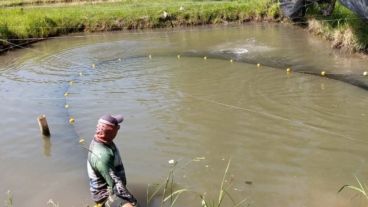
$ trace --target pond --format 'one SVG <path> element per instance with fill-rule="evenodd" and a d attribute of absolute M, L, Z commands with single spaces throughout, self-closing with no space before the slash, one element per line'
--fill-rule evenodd
<path fill-rule="evenodd" d="M 86 162 L 87 151 L 78 143 L 83 138 L 87 147 L 93 136 L 98 118 L 107 113 L 124 115 L 125 120 L 115 141 L 120 149 L 130 187 L 144 205 L 147 186 L 163 182 L 170 168 L 169 160 L 176 160 L 175 183 L 180 187 L 216 199 L 227 163 L 231 160 L 226 184 L 231 183 L 230 194 L 238 201 L 247 198 L 247 203 L 253 206 L 291 207 L 302 206 L 357 206 L 365 204 L 361 198 L 351 199 L 355 194 L 347 190 L 337 194 L 338 189 L 345 184 L 357 184 L 354 175 L 364 181 L 368 172 L 367 161 L 368 132 L 367 91 L 351 83 L 367 84 L 368 79 L 361 75 L 367 68 L 368 60 L 354 55 L 341 54 L 331 49 L 328 43 L 306 33 L 303 29 L 291 26 L 271 24 L 250 24 L 241 26 L 226 26 L 102 33 L 82 35 L 76 34 L 40 42 L 29 48 L 10 52 L 0 57 L 0 111 L 3 136 L 0 140 L 0 158 L 2 165 L 0 173 L 0 200 L 6 200 L 8 189 L 12 192 L 15 206 L 46 206 L 49 198 L 63 206 L 85 206 L 92 203 L 89 192 Z M 52 135 L 50 139 L 41 137 L 36 118 L 42 114 L 46 114 Z M 200 206 L 200 198 L 192 193 L 184 193 L 176 206 Z M 72 116 L 75 120 L 73 126 L 68 122 Z M 327 77 L 317 75 L 326 70 Z M 344 77 L 342 81 L 336 80 L 335 76 Z M 285 72 L 289 66 L 292 72 Z"/>

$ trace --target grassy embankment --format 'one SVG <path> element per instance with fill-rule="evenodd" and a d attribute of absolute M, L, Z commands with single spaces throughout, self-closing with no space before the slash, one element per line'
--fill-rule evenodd
<path fill-rule="evenodd" d="M 308 30 L 313 33 L 326 39 L 332 42 L 332 47 L 346 50 L 350 52 L 359 52 L 368 53 L 368 21 L 363 20 L 357 15 L 337 2 L 335 9 L 331 17 L 323 17 L 312 9 L 309 13 L 308 22 Z"/>
<path fill-rule="evenodd" d="M 8 40 L 16 44 L 27 43 L 24 39 L 31 38 L 44 38 L 66 34 L 73 32 L 91 32 L 166 27 L 211 24 L 222 24 L 228 22 L 245 22 L 255 20 L 280 20 L 280 11 L 277 0 L 235 0 L 231 1 L 211 0 L 1 0 L 0 5 L 0 39 Z M 307 14 L 308 30 L 317 35 L 331 41 L 334 48 L 341 48 L 351 52 L 363 52 L 368 53 L 368 24 L 351 11 L 337 3 L 332 16 L 323 18 L 315 9 L 310 9 Z M 10 45 L 6 41 L 0 41 L 0 51 Z M 168 16 L 164 18 L 163 12 L 167 12 Z"/>
<path fill-rule="evenodd" d="M 249 0 L 227 1 L 171 0 L 109 0 L 109 2 L 98 3 L 89 1 L 75 0 L 70 3 L 59 3 L 72 0 L 54 0 L 57 4 L 53 3 L 49 3 L 50 0 L 29 0 L 23 4 L 16 0 L 6 0 L 0 4 L 2 8 L 0 11 L 0 39 L 12 40 L 11 39 L 43 38 L 71 33 L 84 31 L 89 32 L 131 29 L 152 28 L 178 26 L 192 25 L 215 24 L 227 22 L 243 22 L 253 20 L 276 19 L 279 15 L 278 4 L 271 0 Z M 0 46 L 4 47 L 8 43 L 1 41 Z M 11 41 L 15 43 L 19 43 L 22 41 L 16 40 Z M 165 12 L 167 12 L 167 17 L 163 17 Z M 48 2 L 45 4 L 40 2 L 44 1 Z"/>

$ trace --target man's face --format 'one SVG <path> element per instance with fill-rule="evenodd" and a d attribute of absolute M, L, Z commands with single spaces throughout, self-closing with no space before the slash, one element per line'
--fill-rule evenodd
<path fill-rule="evenodd" d="M 115 138 L 120 128 L 120 125 L 116 125 L 112 127 L 113 129 L 111 135 L 114 139 Z"/>
<path fill-rule="evenodd" d="M 113 125 L 102 123 L 98 123 L 96 131 L 96 133 L 95 137 L 96 137 L 101 141 L 107 143 L 111 142 L 116 136 L 118 132 L 119 128 L 120 130 L 120 125 Z"/>

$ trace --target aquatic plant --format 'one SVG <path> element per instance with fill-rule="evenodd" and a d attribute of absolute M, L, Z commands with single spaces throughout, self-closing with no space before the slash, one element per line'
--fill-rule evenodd
<path fill-rule="evenodd" d="M 347 185 L 342 186 L 338 191 L 339 193 L 345 189 L 346 188 L 352 189 L 352 190 L 356 191 L 362 195 L 368 200 L 368 191 L 367 191 L 368 189 L 366 185 L 361 183 L 357 177 L 355 176 L 357 182 L 359 186 Z"/>
<path fill-rule="evenodd" d="M 180 188 L 175 190 L 174 177 L 174 172 L 177 166 L 177 162 L 172 160 L 168 161 L 172 165 L 170 168 L 169 173 L 167 177 L 163 183 L 154 186 L 155 188 L 152 194 L 150 191 L 152 186 L 147 187 L 147 207 L 156 196 L 161 196 L 161 200 L 160 207 L 162 207 L 166 204 L 168 204 L 172 207 L 175 206 L 176 201 L 180 197 L 182 193 L 187 192 L 193 194 L 200 197 L 200 203 L 201 207 L 220 207 L 225 205 L 223 201 L 227 198 L 232 202 L 232 207 L 237 207 L 245 205 L 248 206 L 245 202 L 248 200 L 246 198 L 239 202 L 236 202 L 231 195 L 228 190 L 232 187 L 232 183 L 230 182 L 226 184 L 226 179 L 227 179 L 231 161 L 229 160 L 221 181 L 219 190 L 217 198 L 213 199 L 207 198 L 205 193 L 199 193 L 189 189 L 185 188 Z M 203 158 L 195 158 L 184 165 L 188 165 L 192 161 L 198 161 Z"/>
<path fill-rule="evenodd" d="M 221 207 L 225 198 L 227 197 L 232 201 L 233 205 L 233 207 L 237 207 L 243 205 L 247 200 L 248 199 L 243 199 L 243 200 L 237 203 L 235 201 L 232 197 L 231 195 L 228 191 L 229 187 L 231 187 L 231 183 L 229 183 L 226 187 L 225 185 L 226 177 L 227 177 L 231 161 L 230 159 L 225 170 L 220 187 L 217 199 L 211 200 L 206 199 L 204 194 L 200 195 L 201 201 L 201 206 L 204 207 Z"/>
<path fill-rule="evenodd" d="M 8 8 L 0 11 L 0 36 L 4 39 L 10 39 L 7 34 L 12 34 L 13 38 L 27 39 L 31 37 L 36 38 L 57 36 L 74 32 L 91 32 L 149 28 L 167 27 L 210 24 L 222 24 L 230 22 L 245 22 L 253 20 L 265 20 L 278 21 L 282 18 L 278 0 L 251 0 L 221 1 L 211 0 L 205 1 L 191 0 L 68 0 L 2 0 L 0 6 Z M 319 3 L 308 10 L 307 15 L 308 30 L 332 42 L 333 48 L 340 48 L 352 52 L 368 52 L 368 24 L 351 11 L 337 2 L 331 16 L 327 17 L 320 14 Z M 43 4 L 42 7 L 30 7 L 26 5 Z"/>
<path fill-rule="evenodd" d="M 149 185 L 147 189 L 147 198 L 146 202 L 147 206 L 150 204 L 153 199 L 154 198 L 160 194 L 161 194 L 161 198 L 160 205 L 162 207 L 165 203 L 169 203 L 171 207 L 173 207 L 175 204 L 180 195 L 185 192 L 188 192 L 189 190 L 184 188 L 180 189 L 174 191 L 174 172 L 177 165 L 177 162 L 174 160 L 170 160 L 169 163 L 171 165 L 170 168 L 168 175 L 165 180 L 166 181 L 158 185 L 154 186 L 155 188 L 154 192 L 150 193 L 150 188 L 153 187 Z"/>
<path fill-rule="evenodd" d="M 50 200 L 47 202 L 48 207 L 50 205 L 52 207 L 59 207 L 59 204 L 54 202 L 52 199 L 48 199 Z"/>
<path fill-rule="evenodd" d="M 5 202 L 5 207 L 13 207 L 13 196 L 10 190 L 8 190 L 7 193 L 7 198 Z"/>

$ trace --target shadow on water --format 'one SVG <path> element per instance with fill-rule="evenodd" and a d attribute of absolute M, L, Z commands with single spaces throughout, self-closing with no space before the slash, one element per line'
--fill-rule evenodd
<path fill-rule="evenodd" d="M 46 157 L 50 157 L 51 155 L 51 149 L 52 145 L 51 141 L 51 137 L 43 136 L 42 135 L 43 145 L 43 153 Z"/>

